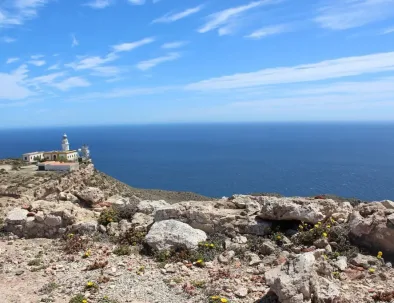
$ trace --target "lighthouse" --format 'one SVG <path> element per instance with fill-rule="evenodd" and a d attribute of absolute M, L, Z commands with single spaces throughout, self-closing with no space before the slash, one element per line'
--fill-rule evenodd
<path fill-rule="evenodd" d="M 69 142 L 66 134 L 63 135 L 62 144 L 62 151 L 69 151 Z"/>

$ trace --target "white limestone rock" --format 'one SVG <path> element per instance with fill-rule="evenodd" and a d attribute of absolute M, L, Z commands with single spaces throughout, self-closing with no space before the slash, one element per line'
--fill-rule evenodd
<path fill-rule="evenodd" d="M 192 250 L 197 249 L 200 242 L 206 241 L 207 237 L 204 231 L 193 228 L 187 224 L 174 220 L 164 220 L 166 221 L 155 222 L 152 226 L 149 232 L 146 236 L 146 241 L 148 245 L 155 249 L 160 250 L 168 250 L 178 248 L 186 248 Z"/>

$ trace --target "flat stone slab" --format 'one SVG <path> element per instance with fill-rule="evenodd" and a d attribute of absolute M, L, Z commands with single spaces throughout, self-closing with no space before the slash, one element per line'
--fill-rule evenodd
<path fill-rule="evenodd" d="M 27 210 L 19 208 L 15 208 L 8 213 L 5 222 L 6 220 L 6 223 L 14 225 L 18 225 L 23 223 L 26 222 L 27 216 L 29 212 Z"/>

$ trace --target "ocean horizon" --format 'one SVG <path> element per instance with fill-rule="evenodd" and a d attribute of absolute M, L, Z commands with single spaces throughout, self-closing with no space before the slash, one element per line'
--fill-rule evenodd
<path fill-rule="evenodd" d="M 67 132 L 71 149 L 78 149 L 84 144 L 89 144 L 93 161 L 97 169 L 134 187 L 195 192 L 206 196 L 217 197 L 258 192 L 273 192 L 288 196 L 310 196 L 322 194 L 333 194 L 345 197 L 355 197 L 369 201 L 388 199 L 394 200 L 394 122 L 290 122 L 268 122 L 266 123 L 177 123 L 169 124 L 51 127 L 0 129 L 0 158 L 16 158 L 27 152 L 60 149 L 62 134 Z"/>

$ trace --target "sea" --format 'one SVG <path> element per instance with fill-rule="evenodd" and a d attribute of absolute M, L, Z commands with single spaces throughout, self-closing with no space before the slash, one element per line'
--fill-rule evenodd
<path fill-rule="evenodd" d="M 16 129 L 0 129 L 0 158 L 19 157 L 26 152 L 61 149 L 62 134 L 67 133 L 71 149 L 79 149 L 84 143 L 89 145 L 92 158 L 96 168 L 134 187 L 178 191 L 189 191 L 212 197 L 229 196 L 236 193 L 243 194 L 258 192 L 278 193 L 288 196 L 308 196 L 324 194 L 333 194 L 344 197 L 356 197 L 360 199 L 372 201 L 387 199 L 394 199 L 394 123 L 252 123 L 248 124 L 184 124 L 65 127 Z"/>

